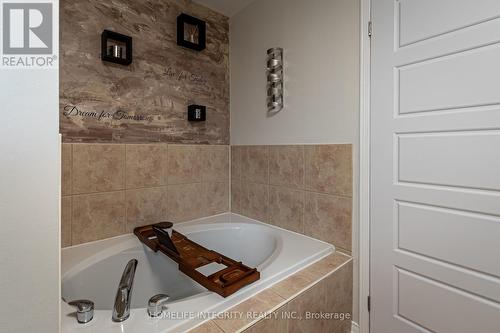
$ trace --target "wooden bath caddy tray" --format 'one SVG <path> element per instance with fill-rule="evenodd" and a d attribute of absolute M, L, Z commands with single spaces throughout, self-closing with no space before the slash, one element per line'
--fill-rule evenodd
<path fill-rule="evenodd" d="M 182 234 L 173 230 L 170 237 L 167 230 L 173 226 L 169 221 L 135 228 L 134 233 L 139 239 L 143 243 L 155 252 L 159 251 L 178 263 L 179 270 L 209 290 L 215 292 L 224 297 L 229 296 L 245 286 L 259 280 L 260 274 L 256 268 L 251 268 L 243 264 L 225 256 L 217 252 L 206 248 L 189 239 Z M 198 269 L 210 264 L 220 264 L 226 267 L 207 276 L 201 273 Z"/>

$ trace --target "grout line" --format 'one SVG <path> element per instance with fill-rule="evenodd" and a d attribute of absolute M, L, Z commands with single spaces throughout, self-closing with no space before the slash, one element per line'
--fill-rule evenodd
<path fill-rule="evenodd" d="M 71 196 L 69 200 L 70 200 L 70 222 L 69 220 L 70 228 L 70 245 L 68 246 L 72 246 L 73 244 L 73 211 L 74 207 L 73 201 L 73 197 Z"/>
<path fill-rule="evenodd" d="M 340 253 L 350 256 L 352 256 L 352 250 L 349 250 L 337 245 L 333 244 L 335 246 L 335 250 Z"/>
<path fill-rule="evenodd" d="M 304 190 L 302 194 L 302 224 L 302 228 L 301 233 L 305 235 L 306 235 L 306 231 L 308 230 L 306 227 L 306 194 L 305 190 L 306 178 L 306 167 L 307 163 L 306 159 L 306 155 L 305 150 L 306 152 L 305 146 L 301 145 L 300 147 L 302 156 L 303 166 L 302 164 L 304 174 L 303 175 L 302 183 L 302 187 Z"/>
<path fill-rule="evenodd" d="M 162 158 L 162 177 L 161 181 L 164 185 L 168 185 L 169 162 L 169 146 L 167 145 L 165 145 Z"/>
<path fill-rule="evenodd" d="M 73 144 L 69 144 L 70 154 L 70 193 L 71 197 L 70 202 L 71 200 L 70 207 L 70 246 L 74 245 L 73 244 L 73 209 L 74 211 L 73 202 L 73 183 L 74 183 L 73 179 L 74 175 L 73 162 Z"/>
<path fill-rule="evenodd" d="M 268 315 L 273 313 L 277 311 L 288 304 L 288 301 L 280 295 L 273 291 L 269 287 L 259 292 L 260 293 L 261 293 L 266 290 L 268 290 L 282 299 L 282 301 L 270 309 L 265 311 L 261 313 L 262 315 L 258 317 L 258 318 L 251 321 L 242 327 L 237 330 L 236 333 L 238 333 L 243 332 L 262 321 L 265 320 Z M 252 296 L 250 299 L 258 295 L 259 294 Z M 229 333 L 231 332 L 227 332 L 225 333 Z"/>
<path fill-rule="evenodd" d="M 248 183 L 256 185 L 262 185 L 276 187 L 288 189 L 290 190 L 301 191 L 306 193 L 310 193 L 323 195 L 337 197 L 341 198 L 352 199 L 353 197 L 351 196 L 338 194 L 334 194 L 323 192 L 319 192 L 311 190 L 304 189 L 300 189 L 283 185 L 270 184 L 266 184 L 261 182 L 249 181 L 244 181 L 244 183 Z"/>
<path fill-rule="evenodd" d="M 225 332 L 218 324 L 217 326 L 217 322 L 213 319 L 208 320 L 210 321 L 206 321 L 208 322 L 206 323 L 211 322 L 223 333 L 225 333 Z M 204 324 L 200 325 L 201 326 Z"/>
<path fill-rule="evenodd" d="M 124 215 L 125 219 L 123 224 L 122 231 L 124 233 L 126 233 L 128 225 L 128 200 L 127 202 L 128 196 L 127 192 L 125 189 L 124 198 Z M 126 190 L 127 186 L 127 155 L 128 147 L 126 144 L 124 147 L 124 171 L 123 177 L 124 177 L 123 181 L 123 185 Z"/>
<path fill-rule="evenodd" d="M 229 192 L 228 199 L 228 211 L 231 212 L 232 210 L 232 150 L 230 146 L 228 148 L 228 194 Z"/>
<path fill-rule="evenodd" d="M 270 163 L 271 155 L 270 157 L 271 151 L 270 146 L 268 146 L 266 147 L 267 153 L 266 151 L 267 157 L 267 183 L 269 186 L 270 182 Z"/>
<path fill-rule="evenodd" d="M 118 189 L 116 190 L 111 190 L 95 192 L 82 193 L 72 194 L 73 197 L 78 196 L 93 195 L 104 194 L 113 193 L 117 193 L 126 191 L 126 189 Z"/>
<path fill-rule="evenodd" d="M 125 191 L 143 190 L 161 188 L 169 186 L 191 185 L 192 184 L 226 184 L 229 182 L 223 181 L 208 181 L 206 182 L 198 181 L 196 182 L 192 182 L 180 183 L 172 184 L 158 185 L 143 187 L 135 187 L 127 188 L 112 190 L 100 191 L 92 192 L 78 193 L 69 195 L 65 195 L 64 197 L 73 196 L 96 195 L 98 194 L 111 193 L 115 193 Z M 257 184 L 259 183 L 254 183 Z"/>
<path fill-rule="evenodd" d="M 128 151 L 127 146 L 128 145 L 124 145 L 123 150 L 124 148 L 124 154 L 123 159 L 124 157 L 123 164 L 123 181 L 122 179 L 123 186 L 126 190 L 127 186 L 127 149 Z"/>

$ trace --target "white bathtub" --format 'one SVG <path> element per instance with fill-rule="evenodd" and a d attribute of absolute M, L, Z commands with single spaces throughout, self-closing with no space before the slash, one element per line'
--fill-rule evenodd
<path fill-rule="evenodd" d="M 145 333 L 184 332 L 207 320 L 209 315 L 224 311 L 299 270 L 328 255 L 335 251 L 333 245 L 295 233 L 259 222 L 239 215 L 229 213 L 174 225 L 175 229 L 208 248 L 213 249 L 234 259 L 240 260 L 248 266 L 257 267 L 261 274 L 261 279 L 226 298 L 207 290 L 193 281 L 178 270 L 176 264 L 161 253 L 155 253 L 141 244 L 134 235 L 126 235 L 62 249 L 62 297 L 67 301 L 78 299 L 91 299 L 95 304 L 94 320 L 87 324 L 78 324 L 75 317 L 75 309 L 63 301 L 61 309 L 62 332 L 97 333 L 111 332 L 122 333 Z M 116 323 L 111 320 L 113 304 L 118 283 L 126 263 L 132 258 L 136 258 L 138 262 L 132 295 L 131 317 L 122 323 Z M 146 309 L 147 302 L 150 297 L 161 292 L 172 297 L 164 317 L 155 319 L 148 316 Z"/>

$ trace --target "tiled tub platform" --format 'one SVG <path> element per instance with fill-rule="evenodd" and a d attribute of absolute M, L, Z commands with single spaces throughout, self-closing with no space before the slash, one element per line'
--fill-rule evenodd
<path fill-rule="evenodd" d="M 339 252 L 336 252 L 298 272 L 230 309 L 216 318 L 190 331 L 190 333 L 234 333 L 238 332 L 255 333 L 345 333 L 351 332 L 352 293 L 352 257 Z"/>

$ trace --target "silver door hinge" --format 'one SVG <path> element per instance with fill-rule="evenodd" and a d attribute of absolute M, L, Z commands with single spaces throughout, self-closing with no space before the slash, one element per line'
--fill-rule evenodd
<path fill-rule="evenodd" d="M 367 304 L 368 312 L 370 312 L 371 308 L 371 298 L 369 295 L 367 298 Z"/>
<path fill-rule="evenodd" d="M 368 35 L 371 39 L 373 33 L 372 28 L 372 21 L 369 21 L 368 24 Z"/>

